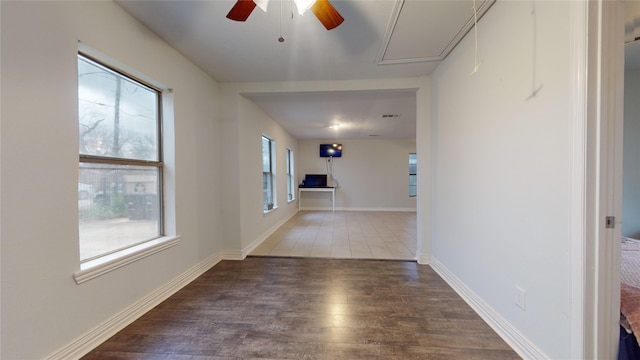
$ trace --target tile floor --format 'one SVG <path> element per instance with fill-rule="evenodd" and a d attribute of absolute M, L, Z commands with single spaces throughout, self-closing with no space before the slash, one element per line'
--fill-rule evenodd
<path fill-rule="evenodd" d="M 249 256 L 275 256 L 337 258 L 374 259 L 405 260 L 415 260 L 416 248 L 416 212 L 335 211 L 300 211 L 251 252 Z"/>

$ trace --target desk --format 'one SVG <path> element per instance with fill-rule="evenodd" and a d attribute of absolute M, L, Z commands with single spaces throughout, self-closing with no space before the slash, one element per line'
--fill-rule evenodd
<path fill-rule="evenodd" d="M 299 187 L 298 190 L 298 208 L 300 211 L 301 205 L 301 193 L 304 192 L 330 192 L 332 196 L 332 211 L 335 212 L 335 192 L 336 188 L 334 187 L 306 187 L 308 188 L 303 187 Z"/>

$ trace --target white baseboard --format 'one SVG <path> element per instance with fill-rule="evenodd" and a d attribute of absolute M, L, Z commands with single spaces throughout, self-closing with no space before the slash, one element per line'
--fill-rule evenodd
<path fill-rule="evenodd" d="M 50 360 L 60 360 L 79 359 L 153 308 L 201 275 L 223 259 L 219 254 L 214 254 L 167 283 L 106 321 L 77 338 L 69 344 L 46 358 Z"/>
<path fill-rule="evenodd" d="M 337 207 L 336 210 L 345 211 L 371 211 L 376 212 L 374 211 L 385 212 L 416 212 L 416 208 L 381 208 L 359 207 L 346 207 L 348 208 L 341 207 Z"/>
<path fill-rule="evenodd" d="M 247 246 L 242 250 L 240 255 L 242 260 L 256 248 L 265 240 L 275 232 L 279 228 L 299 212 L 297 210 L 291 213 L 291 214 L 275 224 L 258 238 L 253 241 Z M 239 260 L 237 259 L 228 259 L 230 260 Z M 227 258 L 223 256 L 224 259 L 227 259 Z"/>
<path fill-rule="evenodd" d="M 524 359 L 548 359 L 551 358 L 538 348 L 498 313 L 473 291 L 461 280 L 451 272 L 440 262 L 432 256 L 431 261 L 431 266 L 467 303 L 492 329 Z"/>
<path fill-rule="evenodd" d="M 219 252 L 219 256 L 220 256 L 222 260 L 243 260 L 246 256 L 239 250 L 224 250 Z"/>
<path fill-rule="evenodd" d="M 431 255 L 429 254 L 417 254 L 416 257 L 417 263 L 421 265 L 430 265 L 431 263 Z"/>
<path fill-rule="evenodd" d="M 360 207 L 336 207 L 335 210 L 338 211 L 369 211 L 390 212 L 416 212 L 416 208 L 382 208 Z M 332 211 L 332 207 L 303 207 L 299 210 L 314 211 Z"/>
<path fill-rule="evenodd" d="M 304 207 L 304 206 L 299 209 L 301 211 L 332 211 L 332 207 L 331 206 L 327 207 Z M 336 208 L 335 210 L 341 210 L 337 208 Z"/>

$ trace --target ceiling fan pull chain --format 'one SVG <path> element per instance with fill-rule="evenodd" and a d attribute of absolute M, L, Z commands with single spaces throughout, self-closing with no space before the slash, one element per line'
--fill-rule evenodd
<path fill-rule="evenodd" d="M 471 73 L 472 76 L 474 74 L 479 70 L 480 64 L 478 61 L 478 39 L 477 32 L 478 34 L 477 25 L 477 13 L 476 0 L 473 0 L 474 23 L 474 40 L 475 44 L 474 53 L 474 67 L 472 72 Z"/>
<path fill-rule="evenodd" d="M 279 42 L 282 43 L 286 40 L 285 39 L 282 33 L 282 9 L 283 11 L 282 1 L 280 1 L 280 11 L 279 15 L 280 21 L 280 29 L 279 27 L 280 32 L 280 36 L 278 39 Z"/>

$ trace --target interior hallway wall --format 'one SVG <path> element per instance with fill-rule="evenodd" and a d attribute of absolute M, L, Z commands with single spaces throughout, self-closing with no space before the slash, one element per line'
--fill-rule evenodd
<path fill-rule="evenodd" d="M 468 35 L 431 76 L 433 98 L 432 129 L 434 133 L 432 146 L 434 177 L 431 251 L 434 265 L 454 279 L 493 315 L 516 333 L 528 349 L 539 356 L 561 360 L 570 356 L 571 307 L 570 288 L 570 234 L 572 135 L 571 32 L 568 19 L 572 16 L 570 2 L 497 2 L 478 24 L 478 71 L 473 74 L 475 49 L 474 36 Z M 525 292 L 524 309 L 516 305 L 520 289 Z"/>
<path fill-rule="evenodd" d="M 217 115 L 219 93 L 217 83 L 111 1 L 65 2 L 1 1 L 1 104 L 1 176 L 2 190 L 1 215 L 1 359 L 42 359 L 62 348 L 218 252 L 222 249 L 222 183 L 219 169 L 223 166 L 220 157 L 211 156 L 225 150 L 220 146 L 223 135 Z M 182 237 L 179 244 L 79 285 L 74 282 L 72 275 L 80 269 L 78 241 L 77 180 L 78 173 L 77 60 L 78 40 L 173 89 L 174 124 L 165 129 L 165 138 L 169 143 L 168 176 L 174 179 L 175 194 L 169 194 L 175 204 L 175 231 Z"/>
<path fill-rule="evenodd" d="M 225 131 L 225 135 L 222 141 L 224 150 L 220 155 L 224 163 L 225 192 L 223 196 L 230 207 L 223 215 L 225 222 L 225 236 L 227 247 L 225 253 L 230 258 L 240 259 L 244 257 L 273 231 L 297 212 L 297 202 L 288 201 L 286 179 L 286 148 L 292 149 L 294 156 L 294 164 L 297 164 L 298 148 L 298 140 L 267 115 L 257 104 L 241 95 L 237 84 L 226 83 L 220 85 L 222 99 L 225 105 L 222 114 Z M 263 213 L 262 138 L 263 134 L 276 142 L 275 177 L 276 208 L 268 213 Z"/>

